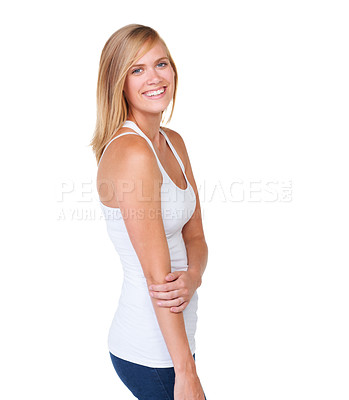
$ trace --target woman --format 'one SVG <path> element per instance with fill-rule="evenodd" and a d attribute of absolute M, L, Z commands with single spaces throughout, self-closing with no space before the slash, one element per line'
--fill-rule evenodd
<path fill-rule="evenodd" d="M 197 319 L 197 289 L 201 284 L 202 275 L 206 267 L 208 251 L 203 231 L 198 193 L 185 145 L 180 135 L 174 131 L 159 126 L 164 112 L 172 100 L 171 118 L 175 102 L 177 85 L 177 70 L 165 43 L 155 30 L 147 26 L 132 24 L 117 30 L 106 43 L 101 54 L 97 92 L 97 122 L 92 144 L 98 162 L 97 187 L 109 235 L 120 257 L 124 273 L 124 278 L 118 307 L 109 332 L 108 345 L 112 362 L 119 377 L 138 399 L 151 400 L 202 400 L 206 398 L 196 371 L 195 362 L 195 335 Z"/>

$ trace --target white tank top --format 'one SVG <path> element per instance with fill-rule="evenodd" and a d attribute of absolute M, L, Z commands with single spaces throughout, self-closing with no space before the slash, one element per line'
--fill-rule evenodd
<path fill-rule="evenodd" d="M 148 286 L 140 262 L 129 237 L 120 209 L 108 207 L 99 200 L 106 222 L 108 234 L 119 256 L 123 270 L 123 282 L 119 302 L 110 327 L 108 338 L 109 351 L 116 356 L 131 362 L 151 367 L 173 367 L 173 363 L 160 329 L 149 293 Z M 112 139 L 105 148 L 103 154 L 112 141 L 125 134 L 137 134 L 143 137 L 148 142 L 154 153 L 163 178 L 161 189 L 161 207 L 162 217 L 171 259 L 171 272 L 187 270 L 188 264 L 186 248 L 182 235 L 182 228 L 193 214 L 196 206 L 196 198 L 195 193 L 186 176 L 183 163 L 165 132 L 159 128 L 182 169 L 187 185 L 185 190 L 176 186 L 165 171 L 158 158 L 151 141 L 139 128 L 133 121 L 127 121 L 122 125 L 132 129 L 136 132 L 125 132 Z M 195 336 L 197 320 L 198 295 L 196 291 L 183 312 L 186 332 L 191 352 L 195 353 Z"/>

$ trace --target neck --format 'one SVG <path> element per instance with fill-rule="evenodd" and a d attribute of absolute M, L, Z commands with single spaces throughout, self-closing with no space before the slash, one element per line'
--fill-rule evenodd
<path fill-rule="evenodd" d="M 160 132 L 159 132 L 161 120 L 161 113 L 157 114 L 152 114 L 148 115 L 140 114 L 134 112 L 128 114 L 127 120 L 133 121 L 141 130 L 142 132 L 146 134 L 148 138 L 152 141 L 153 144 L 160 148 Z"/>

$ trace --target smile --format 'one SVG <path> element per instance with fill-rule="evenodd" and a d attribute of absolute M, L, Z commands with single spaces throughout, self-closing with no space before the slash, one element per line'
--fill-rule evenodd
<path fill-rule="evenodd" d="M 142 94 L 145 96 L 149 98 L 158 98 L 162 97 L 162 96 L 166 91 L 166 87 L 164 87 L 154 91 L 148 91 Z"/>

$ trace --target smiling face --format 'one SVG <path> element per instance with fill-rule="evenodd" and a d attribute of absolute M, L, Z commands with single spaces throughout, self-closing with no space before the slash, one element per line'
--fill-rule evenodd
<path fill-rule="evenodd" d="M 167 108 L 173 96 L 174 90 L 174 80 L 175 74 L 166 53 L 166 50 L 162 43 L 158 41 L 143 57 L 139 58 L 129 70 L 127 74 L 124 86 L 124 92 L 129 108 L 129 113 L 144 113 L 159 114 Z M 143 48 L 138 52 L 141 54 Z"/>

